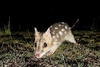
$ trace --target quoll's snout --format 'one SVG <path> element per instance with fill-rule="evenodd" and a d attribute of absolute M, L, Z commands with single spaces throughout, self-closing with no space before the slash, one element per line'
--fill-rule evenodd
<path fill-rule="evenodd" d="M 35 54 L 36 58 L 39 58 L 40 56 L 40 54 Z"/>

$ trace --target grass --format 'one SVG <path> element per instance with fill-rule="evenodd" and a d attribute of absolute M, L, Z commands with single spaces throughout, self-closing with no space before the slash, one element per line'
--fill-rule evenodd
<path fill-rule="evenodd" d="M 80 46 L 75 46 L 74 44 L 67 42 L 62 43 L 62 45 L 58 48 L 54 54 L 48 57 L 45 57 L 37 60 L 34 55 L 34 48 L 33 50 L 34 44 L 34 32 L 26 31 L 21 32 L 15 31 L 17 32 L 12 32 L 11 33 L 10 28 L 6 27 L 4 27 L 4 30 L 0 29 L 0 67 L 4 67 L 2 66 L 9 65 L 10 67 L 11 63 L 13 66 L 13 64 L 19 67 L 29 67 L 27 66 L 31 67 L 32 66 L 37 67 L 41 66 L 48 67 L 55 67 L 53 66 L 60 67 L 100 67 L 100 36 L 100 32 L 96 31 L 85 31 L 87 30 L 80 31 L 76 31 L 78 30 L 73 31 L 73 35 L 74 34 L 76 39 L 79 44 L 80 42 Z"/>
<path fill-rule="evenodd" d="M 8 26 L 4 25 L 4 27 L 0 29 L 0 35 L 11 35 L 11 30 L 9 26 L 8 24 Z"/>

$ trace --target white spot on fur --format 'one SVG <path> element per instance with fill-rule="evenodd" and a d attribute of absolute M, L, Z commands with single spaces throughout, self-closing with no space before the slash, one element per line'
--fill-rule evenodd
<path fill-rule="evenodd" d="M 58 27 L 55 27 L 55 29 L 58 29 Z"/>
<path fill-rule="evenodd" d="M 58 25 L 61 26 L 61 24 Z"/>
<path fill-rule="evenodd" d="M 53 36 L 53 39 L 57 37 Z"/>
<path fill-rule="evenodd" d="M 62 31 L 66 30 L 64 29 L 60 30 Z"/>
<path fill-rule="evenodd" d="M 60 45 L 62 43 L 60 42 L 53 42 L 53 45 Z"/>
<path fill-rule="evenodd" d="M 60 30 L 59 33 L 60 35 L 64 35 L 63 34 Z"/>
<path fill-rule="evenodd" d="M 54 45 L 57 45 L 57 42 L 53 42 Z"/>
<path fill-rule="evenodd" d="M 60 43 L 62 42 L 57 42 L 58 45 L 62 44 Z"/>
<path fill-rule="evenodd" d="M 60 35 L 56 34 L 56 37 L 59 38 L 59 36 Z"/>
<path fill-rule="evenodd" d="M 65 30 L 66 29 L 69 27 L 65 26 Z"/>
<path fill-rule="evenodd" d="M 63 24 L 64 24 L 64 22 L 60 22 Z"/>

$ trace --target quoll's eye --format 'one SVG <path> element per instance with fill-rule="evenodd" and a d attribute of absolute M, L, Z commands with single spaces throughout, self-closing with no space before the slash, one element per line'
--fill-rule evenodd
<path fill-rule="evenodd" d="M 37 43 L 34 43 L 35 47 L 37 47 Z"/>
<path fill-rule="evenodd" d="M 47 43 L 44 43 L 43 47 L 47 47 Z"/>

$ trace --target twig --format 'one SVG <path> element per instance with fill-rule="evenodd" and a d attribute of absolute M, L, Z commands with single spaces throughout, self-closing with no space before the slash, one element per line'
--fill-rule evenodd
<path fill-rule="evenodd" d="M 95 18 L 93 18 L 93 22 L 91 28 L 92 30 L 95 24 Z"/>
<path fill-rule="evenodd" d="M 79 20 L 78 18 L 77 20 L 71 28 L 71 29 L 74 28 L 76 24 Z"/>

